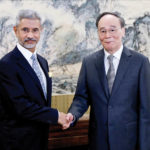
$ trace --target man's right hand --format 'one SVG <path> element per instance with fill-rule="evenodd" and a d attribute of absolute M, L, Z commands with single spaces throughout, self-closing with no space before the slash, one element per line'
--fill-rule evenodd
<path fill-rule="evenodd" d="M 69 128 L 71 123 L 73 120 L 73 115 L 70 113 L 66 114 L 62 112 L 59 112 L 58 124 L 60 124 L 61 125 L 63 130 Z"/>
<path fill-rule="evenodd" d="M 64 124 L 63 127 L 63 129 L 67 129 L 71 126 L 70 125 L 74 119 L 73 115 L 70 113 L 69 112 L 66 116 L 66 118 L 69 123 L 68 124 Z"/>

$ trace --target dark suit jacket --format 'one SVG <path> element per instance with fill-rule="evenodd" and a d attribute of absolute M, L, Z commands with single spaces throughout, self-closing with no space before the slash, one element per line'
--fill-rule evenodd
<path fill-rule="evenodd" d="M 16 47 L 16 48 L 5 56 L 0 60 L 0 148 L 3 150 L 47 150 L 48 136 L 49 124 L 53 123 L 57 123 L 58 117 L 58 113 L 56 109 L 50 108 L 51 100 L 51 94 L 52 84 L 51 79 L 48 75 L 48 65 L 45 59 L 38 55 L 38 60 L 45 74 L 47 82 L 47 100 L 45 99 L 40 82 L 38 78 L 30 65 L 24 57 Z"/>
<path fill-rule="evenodd" d="M 146 57 L 134 51 L 128 49 L 124 47 L 123 51 L 118 68 L 113 87 L 111 96 L 109 93 L 107 80 L 105 72 L 104 63 L 104 51 L 102 50 L 95 53 L 85 58 L 83 61 L 79 77 L 76 91 L 74 99 L 72 104 L 69 110 L 77 119 L 82 116 L 87 109 L 89 105 L 91 106 L 90 117 L 89 133 L 89 137 L 90 149 L 93 150 L 150 150 L 150 63 Z"/>

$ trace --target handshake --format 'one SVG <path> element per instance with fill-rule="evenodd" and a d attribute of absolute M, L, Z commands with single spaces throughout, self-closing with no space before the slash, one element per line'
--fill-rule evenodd
<path fill-rule="evenodd" d="M 72 122 L 74 118 L 72 114 L 70 113 L 66 114 L 62 112 L 59 112 L 58 123 L 59 124 L 61 125 L 63 130 L 67 129 L 71 126 L 70 125 Z"/>

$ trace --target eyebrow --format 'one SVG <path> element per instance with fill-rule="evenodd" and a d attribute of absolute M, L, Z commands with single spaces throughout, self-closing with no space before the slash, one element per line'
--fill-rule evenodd
<path fill-rule="evenodd" d="M 111 24 L 110 28 L 116 28 L 116 26 L 112 25 Z M 105 27 L 102 27 L 98 29 L 102 30 L 100 29 L 105 29 Z"/>

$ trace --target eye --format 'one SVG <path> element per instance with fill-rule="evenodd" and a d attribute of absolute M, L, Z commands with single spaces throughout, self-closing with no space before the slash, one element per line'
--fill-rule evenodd
<path fill-rule="evenodd" d="M 114 29 L 110 29 L 110 32 L 114 32 L 116 30 Z"/>
<path fill-rule="evenodd" d="M 101 33 L 106 33 L 106 30 L 100 30 Z"/>
<path fill-rule="evenodd" d="M 38 28 L 34 28 L 33 31 L 34 32 L 38 32 L 40 30 Z"/>
<path fill-rule="evenodd" d="M 27 32 L 30 30 L 27 28 L 23 28 L 22 31 Z"/>

